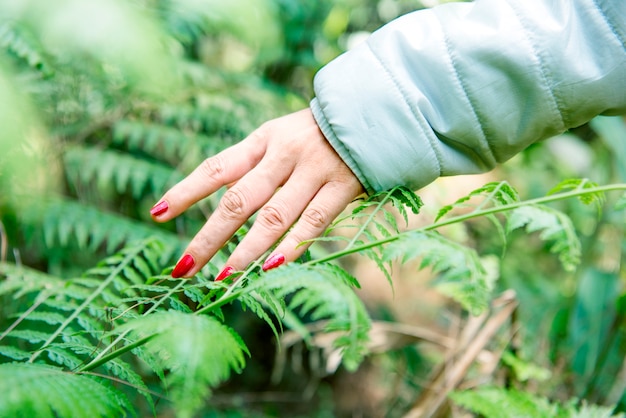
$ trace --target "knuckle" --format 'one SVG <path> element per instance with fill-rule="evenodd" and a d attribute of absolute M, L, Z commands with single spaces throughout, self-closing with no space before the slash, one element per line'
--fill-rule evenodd
<path fill-rule="evenodd" d="M 272 136 L 273 126 L 271 121 L 267 121 L 261 125 L 254 131 L 250 135 L 252 139 L 261 143 L 265 143 Z"/>
<path fill-rule="evenodd" d="M 222 178 L 225 171 L 225 166 L 223 158 L 219 155 L 215 155 L 204 160 L 201 165 L 201 168 L 206 176 L 210 178 L 218 179 Z"/>
<path fill-rule="evenodd" d="M 259 222 L 265 227 L 271 230 L 285 230 L 288 226 L 288 212 L 285 207 L 277 204 L 268 204 L 261 209 L 257 218 L 257 222 Z"/>
<path fill-rule="evenodd" d="M 330 220 L 330 216 L 326 210 L 320 207 L 310 207 L 305 210 L 302 215 L 301 219 L 305 222 L 311 226 L 316 229 L 321 229 L 326 227 Z"/>
<path fill-rule="evenodd" d="M 246 212 L 246 201 L 245 192 L 240 189 L 232 188 L 225 192 L 219 204 L 220 213 L 227 219 L 240 219 Z"/>

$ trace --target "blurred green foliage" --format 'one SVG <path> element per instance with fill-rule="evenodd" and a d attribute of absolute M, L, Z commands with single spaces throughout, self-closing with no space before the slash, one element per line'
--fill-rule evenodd
<path fill-rule="evenodd" d="M 134 239 L 157 236 L 166 242 L 161 264 L 171 263 L 217 202 L 219 195 L 209 198 L 177 220 L 164 225 L 155 225 L 146 213 L 159 196 L 206 157 L 238 141 L 264 121 L 305 106 L 312 96 L 311 79 L 320 67 L 377 27 L 405 12 L 434 5 L 435 1 L 395 0 L 131 0 L 57 0 L 0 0 L 0 254 L 1 260 L 27 265 L 65 279 L 76 275 Z M 602 210 L 573 201 L 562 202 L 558 208 L 569 215 L 582 238 L 582 263 L 576 271 L 563 271 L 545 243 L 531 236 L 514 238 L 499 264 L 501 289 L 514 288 L 520 301 L 520 329 L 513 359 L 499 365 L 493 376 L 518 391 L 561 401 L 576 397 L 626 410 L 625 318 L 624 288 L 626 251 L 624 211 L 608 210 L 618 203 L 613 195 Z M 626 181 L 626 125 L 623 118 L 597 118 L 589 124 L 530 148 L 503 167 L 499 173 L 528 197 L 543 196 L 559 179 L 584 176 L 602 184 Z M 372 361 L 386 377 L 383 407 L 389 416 L 400 416 L 410 405 L 437 359 L 419 346 L 413 345 L 373 357 Z M 286 403 L 245 404 L 246 391 L 260 391 L 269 384 L 268 335 L 251 316 L 239 316 L 239 330 L 247 330 L 253 358 L 248 373 L 224 386 L 222 400 L 206 416 L 227 416 L 236 405 L 247 417 L 260 410 L 277 416 Z M 481 254 L 502 255 L 502 243 L 486 220 L 467 223 L 468 242 Z M 530 361 L 552 374 L 550 380 L 518 379 L 510 372 L 516 360 Z M 318 390 L 316 400 L 320 417 L 328 414 L 341 394 L 326 391 L 328 380 Z M 0 329 L 5 329 L 9 312 L 17 312 L 13 302 L 0 305 Z M 214 275 L 223 260 L 218 259 L 204 269 L 207 276 Z M 297 413 L 311 415 L 306 404 Z"/>

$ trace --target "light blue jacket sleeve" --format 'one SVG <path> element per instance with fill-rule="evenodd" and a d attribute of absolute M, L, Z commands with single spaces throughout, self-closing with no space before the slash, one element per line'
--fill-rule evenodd
<path fill-rule="evenodd" d="M 626 113 L 626 0 L 478 0 L 473 3 L 451 3 L 400 17 L 375 32 L 361 45 L 340 56 L 318 72 L 314 84 L 315 96 L 310 106 L 323 133 L 369 192 L 385 190 L 397 185 L 404 185 L 416 190 L 442 176 L 483 172 L 508 159 L 532 143 L 585 123 L 596 115 Z"/>

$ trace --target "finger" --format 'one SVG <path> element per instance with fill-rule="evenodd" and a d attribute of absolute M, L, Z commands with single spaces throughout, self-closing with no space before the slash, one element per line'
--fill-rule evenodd
<path fill-rule="evenodd" d="M 323 234 L 328 226 L 347 206 L 357 196 L 362 193 L 361 186 L 355 178 L 354 182 L 331 182 L 324 185 L 306 208 L 292 229 L 267 259 L 263 265 L 264 271 L 277 267 L 286 262 L 296 260 L 311 244 L 300 244 Z"/>
<path fill-rule="evenodd" d="M 179 215 L 196 202 L 215 192 L 223 186 L 233 184 L 257 165 L 264 155 L 265 147 L 263 136 L 259 134 L 252 134 L 243 141 L 228 148 L 215 155 L 204 160 L 195 170 L 165 193 L 156 205 L 152 208 L 151 213 L 154 219 L 160 222 L 165 222 Z"/>
<path fill-rule="evenodd" d="M 265 163 L 260 164 L 238 181 L 235 185 L 225 192 L 213 214 L 209 218 L 205 224 L 192 240 L 185 251 L 185 255 L 181 259 L 173 271 L 172 276 L 177 277 L 189 277 L 194 275 L 224 244 L 241 226 L 245 221 L 265 203 L 269 200 L 279 186 L 284 182 L 291 172 L 291 168 L 275 169 L 273 165 Z"/>
<path fill-rule="evenodd" d="M 309 176 L 296 172 L 287 182 L 259 211 L 253 225 L 239 245 L 235 249 L 227 261 L 227 266 L 235 270 L 243 269 L 251 262 L 259 257 L 284 235 L 293 224 L 319 190 L 323 181 L 312 182 Z"/>

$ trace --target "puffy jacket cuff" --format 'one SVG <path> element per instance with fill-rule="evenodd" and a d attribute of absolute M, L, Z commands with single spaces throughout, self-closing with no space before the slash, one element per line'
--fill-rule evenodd
<path fill-rule="evenodd" d="M 340 157 L 356 176 L 368 194 L 372 194 L 376 191 L 372 187 L 364 174 L 359 167 L 355 159 L 351 156 L 350 152 L 337 137 L 327 120 L 317 98 L 313 98 L 310 103 L 310 108 L 319 127 L 323 134 Z"/>
<path fill-rule="evenodd" d="M 314 88 L 317 96 L 311 103 L 311 109 L 322 131 L 331 144 L 359 179 L 368 192 L 387 190 L 400 184 L 416 190 L 430 183 L 441 175 L 441 169 L 433 145 L 437 138 L 422 114 L 410 107 L 398 86 L 371 50 L 364 44 L 357 50 L 349 52 L 332 61 L 315 76 Z"/>

